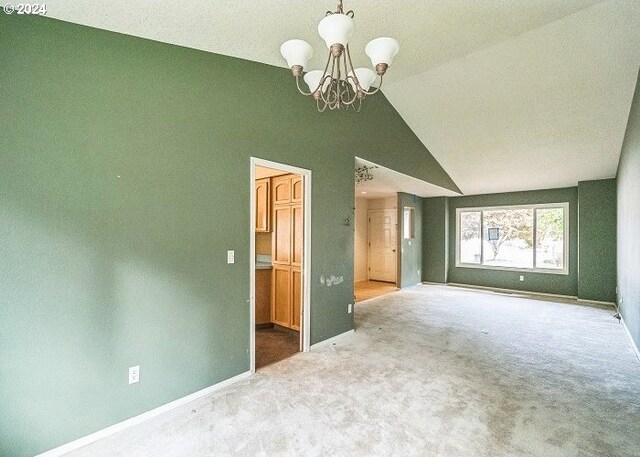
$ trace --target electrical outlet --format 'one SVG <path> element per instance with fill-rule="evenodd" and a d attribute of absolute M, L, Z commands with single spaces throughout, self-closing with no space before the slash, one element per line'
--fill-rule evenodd
<path fill-rule="evenodd" d="M 348 304 L 348 313 L 351 314 L 352 312 L 353 305 L 352 304 Z"/>
<path fill-rule="evenodd" d="M 524 276 L 522 275 L 520 275 L 519 278 L 520 281 L 524 281 Z"/>
<path fill-rule="evenodd" d="M 234 250 L 228 250 L 227 253 L 227 263 L 230 264 L 234 264 L 235 258 L 235 254 Z"/>
<path fill-rule="evenodd" d="M 140 370 L 140 366 L 138 365 L 136 366 L 129 367 L 129 384 L 139 383 Z"/>

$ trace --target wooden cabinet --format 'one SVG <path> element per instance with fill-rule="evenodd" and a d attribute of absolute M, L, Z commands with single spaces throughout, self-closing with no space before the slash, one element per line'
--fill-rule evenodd
<path fill-rule="evenodd" d="M 291 327 L 291 277 L 291 270 L 290 266 L 273 265 L 272 276 L 272 295 L 271 318 L 271 322 L 286 327 Z"/>
<path fill-rule="evenodd" d="M 278 206 L 274 205 L 273 216 L 273 223 L 274 231 L 272 237 L 272 262 L 275 264 L 290 265 L 291 259 L 291 239 L 292 229 L 291 225 L 292 218 L 291 213 L 292 213 L 290 205 Z"/>
<path fill-rule="evenodd" d="M 257 269 L 255 272 L 255 321 L 256 325 L 271 323 L 271 311 L 270 307 L 271 299 L 271 277 L 272 273 L 270 269 Z"/>
<path fill-rule="evenodd" d="M 302 203 L 303 199 L 303 182 L 301 176 L 293 176 L 291 179 L 291 203 Z"/>
<path fill-rule="evenodd" d="M 273 265 L 272 282 L 272 298 L 271 319 L 273 323 L 296 330 L 300 329 L 301 322 L 303 283 L 302 269 L 304 236 L 303 185 L 302 178 L 294 175 L 285 175 L 273 179 L 272 218 L 273 233 L 272 240 L 272 261 Z"/>
<path fill-rule="evenodd" d="M 290 205 L 291 219 L 291 232 L 290 236 L 291 260 L 290 264 L 293 266 L 302 267 L 303 246 L 304 242 L 303 217 L 303 208 L 301 204 Z"/>
<path fill-rule="evenodd" d="M 291 203 L 292 193 L 292 184 L 291 186 L 292 175 L 285 175 L 272 178 L 273 182 L 273 205 L 283 204 L 287 204 Z"/>
<path fill-rule="evenodd" d="M 256 206 L 255 223 L 255 232 L 269 232 L 270 230 L 271 197 L 270 186 L 270 178 L 265 178 L 263 179 L 259 179 L 255 181 L 255 202 Z"/>
<path fill-rule="evenodd" d="M 273 196 L 273 205 L 280 205 L 294 203 L 302 203 L 303 199 L 303 181 L 301 176 L 288 174 L 290 175 L 284 175 L 272 178 Z"/>
<path fill-rule="evenodd" d="M 291 267 L 291 303 L 292 314 L 291 317 L 291 328 L 299 331 L 301 326 L 302 304 L 302 294 L 303 286 L 301 268 L 297 267 Z"/>

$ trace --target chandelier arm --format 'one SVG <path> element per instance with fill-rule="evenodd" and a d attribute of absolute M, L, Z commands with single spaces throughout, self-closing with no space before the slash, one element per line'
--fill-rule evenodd
<path fill-rule="evenodd" d="M 335 64 L 335 59 L 332 59 L 331 53 L 329 53 L 329 58 L 325 70 L 325 76 L 321 79 L 318 90 L 320 90 L 320 95 L 322 99 L 325 103 L 330 104 L 331 92 L 332 87 L 333 83 L 333 76 Z M 321 89 L 324 85 L 327 78 L 331 78 L 330 79 L 329 85 L 327 89 L 326 100 L 324 92 Z M 331 63 L 331 73 L 328 74 L 326 70 L 328 69 L 330 61 Z"/>
<path fill-rule="evenodd" d="M 382 86 L 383 80 L 383 75 L 380 75 L 380 81 L 378 85 L 375 90 L 368 92 L 370 91 L 362 91 L 367 95 L 371 95 L 375 94 L 380 91 Z"/>
<path fill-rule="evenodd" d="M 335 61 L 336 61 L 336 65 L 337 71 L 335 80 L 336 82 L 335 88 L 336 100 L 336 107 L 339 109 L 341 105 L 342 98 L 341 77 L 341 63 L 340 58 L 336 58 Z"/>
<path fill-rule="evenodd" d="M 332 59 L 332 56 L 330 51 L 329 50 L 327 61 L 325 65 L 324 71 L 325 73 L 326 74 Z"/>
<path fill-rule="evenodd" d="M 334 82 L 333 78 L 329 75 L 327 75 L 324 79 L 328 79 L 328 83 L 326 93 L 326 100 L 324 101 L 330 105 L 335 103 L 331 101 L 333 90 Z"/>
<path fill-rule="evenodd" d="M 346 81 L 345 82 L 345 91 L 348 97 L 346 103 L 343 99 L 343 103 L 348 106 L 353 104 L 356 100 L 358 97 L 358 93 L 356 89 L 354 92 L 352 97 L 351 92 L 351 87 L 348 80 L 349 78 L 354 79 L 352 76 L 348 76 Z"/>
<path fill-rule="evenodd" d="M 302 90 L 300 86 L 299 79 L 300 79 L 299 76 L 295 76 L 296 84 L 298 90 L 302 95 L 307 96 L 311 95 L 314 93 L 312 92 L 308 92 L 308 93 Z"/>
<path fill-rule="evenodd" d="M 327 75 L 327 71 L 331 62 L 332 56 L 330 50 L 329 52 L 327 62 L 326 62 L 323 75 Z M 324 83 L 324 76 L 323 79 L 319 85 L 316 89 L 316 90 L 320 90 Z"/>
<path fill-rule="evenodd" d="M 345 78 L 344 82 L 345 90 L 342 94 L 346 93 L 347 101 L 342 100 L 347 107 L 353 104 L 358 96 L 358 92 L 361 88 L 351 61 L 350 53 L 349 49 L 349 45 L 347 43 L 345 50 L 343 58 L 344 62 L 345 72 Z M 353 80 L 354 88 L 354 93 L 352 97 L 351 93 L 351 84 L 349 83 L 349 79 Z"/>
<path fill-rule="evenodd" d="M 345 66 L 347 65 L 347 60 L 348 58 L 348 63 L 350 67 L 350 70 L 353 75 L 354 82 L 356 87 L 356 92 L 359 90 L 363 90 L 360 84 L 356 74 L 355 71 L 351 58 L 349 49 L 349 45 L 347 43 L 346 47 Z"/>
<path fill-rule="evenodd" d="M 320 108 L 320 104 L 321 100 L 320 99 L 316 99 L 317 108 L 319 112 L 324 112 L 326 110 L 327 104 L 325 101 L 323 108 Z"/>
<path fill-rule="evenodd" d="M 356 91 L 353 92 L 353 96 L 352 93 L 351 88 L 347 80 L 344 84 L 344 89 L 341 93 L 341 99 L 342 103 L 346 106 L 350 106 L 354 104 L 354 103 L 358 97 L 358 92 Z M 344 98 L 346 95 L 346 99 Z"/>

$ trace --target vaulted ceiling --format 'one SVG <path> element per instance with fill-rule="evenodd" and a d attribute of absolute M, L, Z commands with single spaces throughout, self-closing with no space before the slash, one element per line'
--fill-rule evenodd
<path fill-rule="evenodd" d="M 345 8 L 355 10 L 356 30 L 350 44 L 355 66 L 370 66 L 363 51 L 365 43 L 378 36 L 394 36 L 402 46 L 382 89 L 392 104 L 465 194 L 535 189 L 576 185 L 579 180 L 606 178 L 615 174 L 640 61 L 640 2 L 636 0 L 482 0 L 367 2 L 363 0 L 345 0 Z M 326 10 L 334 9 L 336 1 L 218 1 L 114 0 L 99 3 L 94 0 L 51 0 L 47 2 L 48 16 L 76 23 L 284 67 L 285 63 L 279 54 L 280 43 L 291 38 L 304 38 L 314 46 L 315 54 L 309 69 L 322 67 L 327 52 L 315 29 Z"/>

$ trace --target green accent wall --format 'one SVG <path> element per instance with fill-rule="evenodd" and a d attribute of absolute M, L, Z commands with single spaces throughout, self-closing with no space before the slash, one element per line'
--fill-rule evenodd
<path fill-rule="evenodd" d="M 423 280 L 427 282 L 446 283 L 447 281 L 449 257 L 448 256 L 449 247 L 448 243 L 449 213 L 449 197 L 433 197 L 423 199 Z"/>
<path fill-rule="evenodd" d="M 422 266 L 423 250 L 422 246 L 423 242 L 422 238 L 423 208 L 423 199 L 414 195 L 403 193 L 398 193 L 398 232 L 400 243 L 400 288 L 417 285 L 422 279 Z M 403 235 L 404 231 L 404 220 L 403 216 L 405 207 L 409 207 L 414 208 L 415 223 L 414 228 L 415 239 L 404 239 Z"/>
<path fill-rule="evenodd" d="M 564 188 L 506 193 L 479 195 L 449 198 L 449 272 L 448 281 L 454 283 L 554 294 L 576 296 L 578 289 L 578 254 L 577 250 L 578 230 L 577 216 L 578 204 L 578 187 Z M 456 249 L 456 208 L 535 204 L 554 203 L 564 203 L 569 202 L 569 269 L 568 274 L 556 274 L 459 267 L 455 267 Z M 520 275 L 524 275 L 524 281 L 519 280 Z"/>
<path fill-rule="evenodd" d="M 617 175 L 617 280 L 619 309 L 632 337 L 636 343 L 636 347 L 640 347 L 640 197 L 640 76 L 638 77 L 622 149 Z"/>
<path fill-rule="evenodd" d="M 454 191 L 458 189 L 381 93 L 366 100 L 362 112 L 317 112 L 311 99 L 299 95 L 289 70 L 48 19 L 0 14 L 0 120 L 0 349 L 0 455 L 19 457 L 37 454 L 249 370 L 249 212 L 251 155 L 312 170 L 311 343 L 315 343 L 353 328 L 353 314 L 346 313 L 353 296 L 353 231 L 343 220 L 352 217 L 354 194 L 354 155 Z M 128 386 L 127 368 L 139 363 L 141 383 Z M 330 275 L 345 279 L 341 284 L 326 287 L 319 278 Z M 226 250 L 235 249 L 236 264 L 226 264 Z"/>
<path fill-rule="evenodd" d="M 579 231 L 578 246 L 578 298 L 583 299 L 615 303 L 616 291 L 616 179 L 605 179 L 603 180 L 582 181 L 578 183 L 578 197 L 579 201 L 578 220 Z"/>

